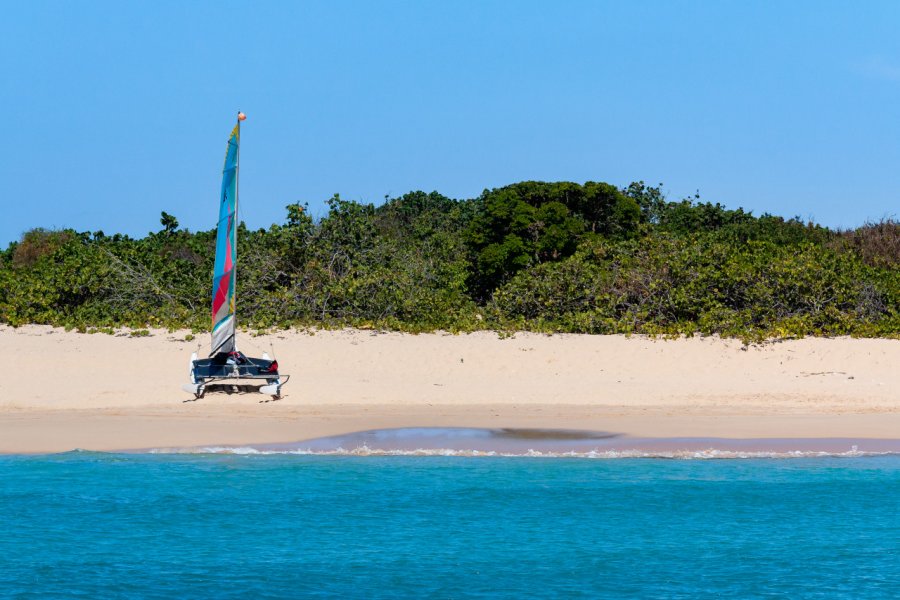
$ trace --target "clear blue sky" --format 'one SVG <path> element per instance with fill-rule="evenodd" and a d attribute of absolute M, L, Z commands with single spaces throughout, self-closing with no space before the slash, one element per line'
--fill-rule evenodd
<path fill-rule="evenodd" d="M 436 190 L 455 198 L 474 197 L 484 189 L 527 179 L 662 183 L 673 200 L 699 191 L 703 199 L 787 216 L 798 215 L 832 226 L 849 226 L 900 213 L 900 2 L 558 2 L 502 2 L 0 2 L 0 107 L 4 118 L 0 160 L 0 243 L 4 246 L 30 227 L 67 227 L 142 235 L 159 228 L 159 211 L 169 211 L 191 230 L 213 227 L 226 139 L 238 108 L 249 114 L 243 132 L 241 187 L 242 215 L 251 228 L 282 222 L 288 202 L 308 202 L 313 214 L 324 215 L 324 201 L 336 191 L 346 198 L 375 202 L 416 189 Z"/>

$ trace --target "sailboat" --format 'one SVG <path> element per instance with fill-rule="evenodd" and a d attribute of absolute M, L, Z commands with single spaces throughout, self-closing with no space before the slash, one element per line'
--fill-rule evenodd
<path fill-rule="evenodd" d="M 211 352 L 208 358 L 198 358 L 196 352 L 192 354 L 190 364 L 191 383 L 182 385 L 182 390 L 194 394 L 196 399 L 202 398 L 211 383 L 253 380 L 264 382 L 258 389 L 260 393 L 270 395 L 275 399 L 280 398 L 282 385 L 287 382 L 289 375 L 279 375 L 279 363 L 264 352 L 262 358 L 247 357 L 236 348 L 236 316 L 235 289 L 237 258 L 237 224 L 240 129 L 246 116 L 240 111 L 237 116 L 237 122 L 229 137 L 226 151 L 219 207 L 219 219 L 217 227 L 216 250 L 212 287 L 212 311 Z"/>

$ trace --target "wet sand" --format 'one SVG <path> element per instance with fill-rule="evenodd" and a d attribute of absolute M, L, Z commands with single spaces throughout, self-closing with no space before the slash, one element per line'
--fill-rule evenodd
<path fill-rule="evenodd" d="M 633 438 L 822 439 L 900 439 L 900 340 L 808 339 L 751 346 L 714 337 L 667 340 L 638 337 L 518 334 L 506 339 L 491 333 L 409 335 L 349 330 L 329 332 L 282 332 L 268 336 L 241 336 L 241 349 L 254 356 L 273 349 L 284 371 L 293 375 L 283 399 L 272 403 L 257 394 L 210 394 L 195 402 L 179 388 L 187 379 L 189 355 L 206 336 L 187 342 L 185 332 L 154 331 L 150 337 L 89 335 L 36 326 L 17 328 L 0 327 L 0 361 L 7 372 L 0 380 L 0 453 L 57 452 L 78 448 L 96 450 L 285 443 L 376 429 L 436 427 L 509 428 L 593 430 Z"/>

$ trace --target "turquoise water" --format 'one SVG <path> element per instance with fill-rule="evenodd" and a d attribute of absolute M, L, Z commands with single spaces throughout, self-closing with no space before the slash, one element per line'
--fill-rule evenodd
<path fill-rule="evenodd" d="M 631 597 L 662 598 L 787 596 L 794 597 L 894 598 L 900 596 L 900 457 L 704 460 L 409 457 L 179 455 L 130 455 L 77 452 L 43 457 L 0 457 L 0 595 L 7 597 L 165 597 L 230 598 L 330 597 Z"/>

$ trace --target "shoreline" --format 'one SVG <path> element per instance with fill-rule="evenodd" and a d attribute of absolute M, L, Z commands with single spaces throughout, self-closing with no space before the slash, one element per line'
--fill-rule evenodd
<path fill-rule="evenodd" d="M 714 337 L 667 340 L 642 337 L 520 334 L 505 339 L 491 333 L 417 335 L 353 330 L 307 332 L 287 331 L 259 337 L 242 336 L 244 351 L 257 356 L 272 343 L 284 371 L 293 375 L 282 400 L 271 402 L 256 394 L 209 394 L 195 403 L 178 388 L 187 380 L 189 355 L 198 343 L 184 341 L 185 332 L 154 331 L 151 337 L 126 337 L 68 332 L 41 326 L 0 327 L 0 362 L 9 368 L 0 382 L 0 454 L 55 453 L 77 449 L 108 451 L 143 448 L 252 445 L 283 443 L 370 430 L 413 427 L 572 429 L 604 431 L 637 438 L 815 439 L 820 438 L 899 439 L 900 429 L 900 340 L 832 338 L 808 338 L 747 347 L 738 341 Z"/>
<path fill-rule="evenodd" d="M 347 435 L 371 430 L 432 427 L 575 429 L 609 432 L 626 440 L 678 440 L 687 438 L 725 440 L 796 440 L 798 448 L 812 441 L 840 438 L 857 440 L 900 439 L 900 413 L 884 413 L 819 415 L 801 413 L 774 417 L 766 414 L 673 414 L 670 408 L 647 408 L 631 411 L 614 408 L 603 410 L 571 405 L 531 406 L 527 410 L 499 405 L 485 405 L 477 408 L 442 405 L 416 409 L 400 409 L 392 406 L 344 405 L 324 411 L 320 409 L 281 411 L 273 414 L 253 415 L 244 410 L 221 410 L 186 413 L 152 409 L 128 411 L 116 409 L 91 410 L 19 411 L 0 413 L 0 454 L 40 454 L 82 450 L 105 451 L 145 451 L 156 448 L 235 447 L 256 447 L 264 445 L 288 445 L 323 437 Z"/>
<path fill-rule="evenodd" d="M 143 449 L 135 452 L 146 454 L 200 454 L 342 456 L 428 456 L 533 458 L 671 458 L 694 459 L 852 457 L 900 455 L 900 439 L 842 438 L 755 438 L 745 439 L 698 437 L 642 438 L 600 431 L 521 428 L 416 427 L 370 430 L 288 443 L 255 444 L 236 446 L 210 446 Z"/>

